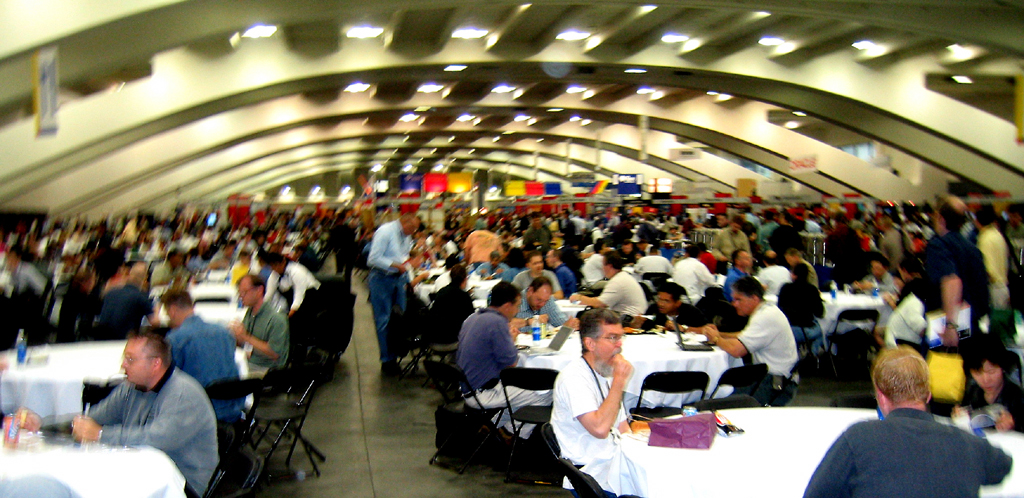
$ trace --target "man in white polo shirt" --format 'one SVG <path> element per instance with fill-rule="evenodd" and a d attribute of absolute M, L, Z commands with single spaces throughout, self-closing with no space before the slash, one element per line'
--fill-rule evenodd
<path fill-rule="evenodd" d="M 621 255 L 616 251 L 605 255 L 604 262 L 604 271 L 608 281 L 601 294 L 596 297 L 589 297 L 574 293 L 569 299 L 573 301 L 577 301 L 586 306 L 597 308 L 607 308 L 620 313 L 635 316 L 642 315 L 646 310 L 648 306 L 646 295 L 638 282 L 630 275 L 622 271 L 624 261 Z"/>

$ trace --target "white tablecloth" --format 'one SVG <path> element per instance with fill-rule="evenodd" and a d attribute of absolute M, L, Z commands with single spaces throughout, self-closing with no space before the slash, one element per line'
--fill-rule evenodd
<path fill-rule="evenodd" d="M 82 498 L 177 498 L 184 497 L 185 479 L 170 459 L 161 451 L 151 448 L 117 448 L 95 445 L 84 446 L 48 447 L 36 451 L 0 449 L 0 479 L 9 479 L 32 475 L 40 475 L 53 478 L 65 484 Z"/>
<path fill-rule="evenodd" d="M 501 280 L 496 279 L 488 280 L 484 280 L 475 275 L 468 277 L 467 290 L 475 300 L 486 300 L 488 297 L 492 288 L 498 284 Z M 440 290 L 435 284 L 430 284 L 422 283 L 417 285 L 415 290 L 418 297 L 426 303 L 430 303 L 430 294 Z"/>
<path fill-rule="evenodd" d="M 644 378 L 651 373 L 661 371 L 700 371 L 707 372 L 710 378 L 708 393 L 713 390 L 720 376 L 726 369 L 742 365 L 742 359 L 732 357 L 717 347 L 713 352 L 689 352 L 681 350 L 676 342 L 675 336 L 651 335 L 633 335 L 624 337 L 622 354 L 634 367 L 634 373 L 626 387 L 625 403 L 627 408 L 634 408 Z M 574 333 L 565 343 L 557 355 L 531 356 L 521 353 L 519 365 L 527 367 L 561 370 L 573 360 L 580 357 L 582 349 L 578 333 Z M 663 405 L 680 406 L 684 402 L 696 402 L 699 398 L 699 393 L 686 395 L 685 401 L 680 395 L 669 395 L 653 392 L 649 392 L 644 395 L 644 406 L 654 406 Z"/>
<path fill-rule="evenodd" d="M 622 440 L 622 458 L 617 467 L 618 480 L 612 476 L 611 485 L 618 494 L 634 494 L 648 498 L 683 498 L 690 497 L 713 498 L 745 498 L 753 496 L 800 497 L 823 456 L 842 432 L 852 424 L 862 420 L 877 419 L 875 410 L 827 408 L 792 408 L 756 408 L 721 411 L 735 424 L 747 432 L 731 438 L 717 437 L 709 450 L 696 450 L 650 447 L 645 442 L 626 435 Z M 983 488 L 982 496 L 1024 496 L 1024 472 L 1012 472 L 1001 486 Z M 1024 435 L 1017 433 L 989 434 L 989 440 L 1004 449 L 1019 461 L 1024 457 Z"/>
<path fill-rule="evenodd" d="M 892 310 L 881 297 L 874 297 L 868 294 L 851 294 L 840 291 L 834 301 L 829 293 L 822 293 L 821 298 L 824 304 L 825 310 L 824 316 L 818 320 L 822 330 L 826 335 L 832 332 L 839 314 L 843 311 L 849 309 L 874 309 L 879 311 L 879 320 L 878 325 L 886 325 Z M 771 304 L 777 304 L 778 296 L 768 295 L 764 299 Z"/>
<path fill-rule="evenodd" d="M 60 416 L 67 418 L 82 411 L 82 389 L 85 382 L 103 384 L 110 380 L 124 379 L 121 369 L 122 356 L 126 341 L 101 341 L 56 345 L 30 349 L 30 355 L 48 353 L 49 357 L 45 364 L 18 366 L 12 357 L 7 358 L 11 367 L 0 375 L 0 407 L 7 414 L 22 406 L 26 407 L 43 417 Z M 235 358 L 241 376 L 248 375 L 248 366 L 245 352 L 238 347 Z"/>

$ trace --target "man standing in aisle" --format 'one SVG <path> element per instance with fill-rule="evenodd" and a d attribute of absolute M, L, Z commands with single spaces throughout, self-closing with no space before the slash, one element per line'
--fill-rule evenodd
<path fill-rule="evenodd" d="M 1009 248 L 996 223 L 996 214 L 991 205 L 985 205 L 980 208 L 976 215 L 976 223 L 979 230 L 977 246 L 982 254 L 988 277 L 991 308 L 1009 309 L 1010 299 L 1008 281 Z"/>
<path fill-rule="evenodd" d="M 407 262 L 413 243 L 412 235 L 420 228 L 420 220 L 415 215 L 406 213 L 397 220 L 386 223 L 379 227 L 373 236 L 368 261 L 370 272 L 368 284 L 380 351 L 381 371 L 387 375 L 396 375 L 401 372 L 396 359 L 388 350 L 388 326 L 392 309 L 396 304 L 404 313 L 406 296 L 405 285 L 405 277 L 408 267 Z"/>
<path fill-rule="evenodd" d="M 728 225 L 721 228 L 715 235 L 712 253 L 718 262 L 718 273 L 725 273 L 724 269 L 731 256 L 738 250 L 746 251 L 749 255 L 750 249 L 748 236 L 740 229 L 745 220 L 742 215 L 736 215 Z M 718 215 L 719 223 L 724 223 L 726 216 L 722 214 Z"/>
<path fill-rule="evenodd" d="M 555 383 L 551 422 L 563 456 L 577 465 L 582 465 L 582 471 L 592 476 L 606 493 L 611 493 L 610 480 L 614 475 L 610 466 L 620 450 L 619 441 L 621 434 L 631 432 L 623 406 L 623 392 L 633 372 L 633 367 L 621 354 L 623 331 L 620 315 L 608 309 L 595 309 L 585 313 L 580 321 L 580 334 L 583 354 L 561 370 Z M 566 488 L 570 487 L 566 479 Z"/>
<path fill-rule="evenodd" d="M 942 335 L 943 344 L 947 346 L 957 346 L 959 342 L 957 328 L 958 316 L 964 302 L 971 306 L 971 329 L 976 332 L 979 319 L 989 312 L 988 278 L 981 252 L 959 232 L 966 219 L 966 205 L 958 197 L 949 197 L 942 201 L 933 217 L 933 227 L 937 235 L 929 240 L 926 250 L 926 268 L 932 284 L 939 287 L 941 298 L 941 308 L 945 312 L 947 323 L 946 328 Z"/>
<path fill-rule="evenodd" d="M 541 251 L 541 254 L 546 253 L 550 248 L 552 235 L 549 229 L 544 225 L 541 215 L 537 213 L 530 214 L 530 228 L 525 231 L 522 241 L 524 249 L 535 249 Z"/>

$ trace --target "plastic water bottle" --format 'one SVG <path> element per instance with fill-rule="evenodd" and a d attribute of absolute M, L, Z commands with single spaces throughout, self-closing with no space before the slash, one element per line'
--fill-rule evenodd
<path fill-rule="evenodd" d="M 541 329 L 540 320 L 538 316 L 534 315 L 531 320 L 531 330 L 534 343 L 538 343 L 541 339 Z"/>
<path fill-rule="evenodd" d="M 16 340 L 17 362 L 20 365 L 24 365 L 27 361 L 27 342 L 24 329 L 20 329 Z"/>
<path fill-rule="evenodd" d="M 837 285 L 833 280 L 830 284 L 830 290 L 831 298 L 834 302 L 837 298 L 837 294 L 838 290 Z"/>
<path fill-rule="evenodd" d="M 879 289 L 876 285 L 873 289 L 872 293 L 872 297 L 876 297 L 875 298 L 879 297 Z"/>

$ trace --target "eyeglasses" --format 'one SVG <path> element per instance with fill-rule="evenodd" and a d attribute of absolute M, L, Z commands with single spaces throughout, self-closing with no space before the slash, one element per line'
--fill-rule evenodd
<path fill-rule="evenodd" d="M 136 361 L 144 359 L 150 359 L 157 358 L 154 356 L 144 356 L 139 358 L 131 357 L 133 356 L 124 355 L 123 358 L 124 361 L 129 364 L 134 364 Z"/>
<path fill-rule="evenodd" d="M 617 343 L 622 341 L 624 337 L 624 335 L 618 334 L 612 334 L 614 335 L 610 335 L 599 337 L 599 339 L 604 339 L 609 341 L 613 343 Z"/>

